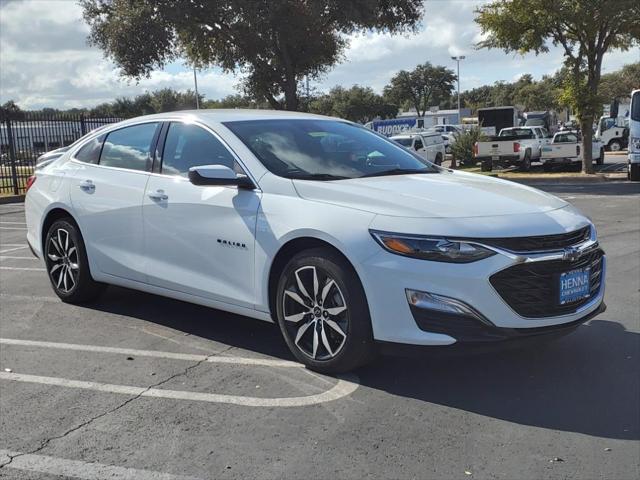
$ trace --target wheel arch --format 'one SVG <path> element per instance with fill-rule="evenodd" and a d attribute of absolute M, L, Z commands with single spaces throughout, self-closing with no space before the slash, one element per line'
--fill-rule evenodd
<path fill-rule="evenodd" d="M 55 206 L 48 211 L 44 218 L 42 225 L 40 239 L 40 245 L 42 249 L 42 252 L 45 252 L 46 244 L 45 246 L 46 236 L 48 231 L 51 225 L 56 221 L 62 218 L 70 218 L 79 229 L 78 223 L 74 217 L 68 209 L 61 206 Z"/>
<path fill-rule="evenodd" d="M 346 254 L 327 240 L 311 236 L 300 236 L 289 240 L 281 246 L 271 263 L 269 270 L 267 290 L 269 310 L 274 321 L 276 321 L 275 315 L 276 309 L 276 293 L 279 278 L 289 259 L 301 251 L 317 248 L 325 248 L 330 250 L 340 256 L 353 271 L 359 280 L 366 298 L 366 292 L 360 274 Z"/>

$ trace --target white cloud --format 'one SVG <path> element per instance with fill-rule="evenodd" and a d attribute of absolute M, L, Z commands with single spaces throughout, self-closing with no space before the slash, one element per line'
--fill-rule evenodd
<path fill-rule="evenodd" d="M 37 108 L 45 106 L 64 108 L 95 105 L 122 96 L 132 96 L 151 90 L 167 87 L 183 90 L 193 88 L 193 72 L 180 65 L 172 65 L 137 83 L 122 79 L 112 63 L 104 59 L 100 51 L 86 44 L 88 28 L 82 19 L 80 7 L 73 0 L 0 0 L 0 103 L 14 98 L 23 108 Z M 475 45 L 484 38 L 474 20 L 474 10 L 486 0 L 455 0 L 445 1 L 427 0 L 423 27 L 416 34 L 396 35 L 381 33 L 357 34 L 349 37 L 350 45 L 344 56 L 344 60 L 313 86 L 325 91 L 335 85 L 369 85 L 379 92 L 397 71 L 411 68 L 426 61 L 456 69 L 450 56 L 465 55 L 466 59 L 461 62 L 461 86 L 463 90 L 498 81 L 509 81 L 526 72 L 536 77 L 552 73 L 562 65 L 562 53 L 558 48 L 541 56 L 508 54 L 498 50 L 476 50 Z M 198 73 L 199 91 L 212 100 L 234 92 L 239 77 L 223 73 L 217 68 Z M 629 52 L 612 52 L 604 59 L 603 72 L 613 71 L 625 64 L 640 60 L 640 48 Z"/>

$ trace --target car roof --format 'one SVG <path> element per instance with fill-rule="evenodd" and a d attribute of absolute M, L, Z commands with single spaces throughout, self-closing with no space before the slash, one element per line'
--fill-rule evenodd
<path fill-rule="evenodd" d="M 301 112 L 270 110 L 248 109 L 201 109 L 199 110 L 188 110 L 155 114 L 137 117 L 123 121 L 121 125 L 136 123 L 143 121 L 156 120 L 161 121 L 174 119 L 187 120 L 198 120 L 204 123 L 217 123 L 234 121 L 255 120 L 300 119 L 327 120 L 336 120 L 345 121 L 341 119 Z"/>

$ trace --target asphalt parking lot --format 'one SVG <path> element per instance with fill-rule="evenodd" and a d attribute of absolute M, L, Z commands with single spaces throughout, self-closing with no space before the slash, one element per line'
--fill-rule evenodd
<path fill-rule="evenodd" d="M 293 363 L 275 325 L 125 289 L 110 288 L 97 303 L 82 307 L 63 304 L 53 294 L 40 261 L 32 257 L 26 245 L 23 206 L 18 204 L 0 206 L 0 477 L 25 479 L 76 478 L 342 478 L 637 479 L 640 473 L 640 184 L 606 182 L 591 184 L 538 184 L 542 188 L 569 200 L 594 220 L 608 258 L 606 312 L 568 336 L 543 346 L 468 356 L 445 357 L 426 354 L 419 358 L 383 357 L 352 375 L 336 378 L 315 374 Z"/>

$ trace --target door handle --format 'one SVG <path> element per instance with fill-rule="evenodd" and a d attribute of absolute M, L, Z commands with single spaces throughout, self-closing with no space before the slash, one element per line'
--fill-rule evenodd
<path fill-rule="evenodd" d="M 94 191 L 95 191 L 95 186 L 92 181 L 93 180 L 84 180 L 86 181 L 82 181 L 79 185 L 79 188 L 84 191 L 90 193 Z"/>
<path fill-rule="evenodd" d="M 160 189 L 150 193 L 148 195 L 149 198 L 156 201 L 163 201 L 168 200 L 168 195 L 167 195 L 163 192 L 165 191 Z"/>

